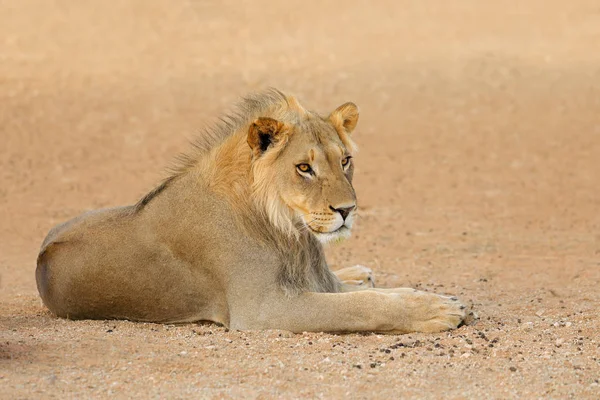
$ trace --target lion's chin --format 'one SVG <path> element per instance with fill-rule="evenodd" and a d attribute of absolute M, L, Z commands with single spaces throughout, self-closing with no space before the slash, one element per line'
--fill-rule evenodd
<path fill-rule="evenodd" d="M 351 230 L 347 225 L 343 225 L 335 231 L 329 232 L 318 232 L 309 227 L 310 230 L 313 234 L 321 243 L 325 244 L 334 243 L 338 243 L 350 237 L 351 235 Z"/>

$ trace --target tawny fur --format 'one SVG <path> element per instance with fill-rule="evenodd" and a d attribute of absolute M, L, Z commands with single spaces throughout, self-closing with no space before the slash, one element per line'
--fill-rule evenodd
<path fill-rule="evenodd" d="M 328 268 L 321 243 L 349 236 L 356 207 L 356 197 L 352 185 L 353 167 L 352 154 L 357 148 L 350 136 L 358 120 L 358 108 L 352 103 L 345 103 L 325 118 L 307 110 L 294 98 L 274 89 L 243 99 L 235 113 L 207 132 L 195 143 L 193 151 L 182 157 L 169 178 L 134 205 L 84 214 L 51 230 L 43 244 L 38 259 L 36 278 L 41 297 L 50 310 L 61 317 L 102 319 L 121 318 L 139 321 L 166 322 L 212 321 L 238 329 L 287 329 L 293 331 L 382 331 L 386 332 L 437 331 L 456 327 L 465 316 L 464 309 L 456 299 L 407 289 L 374 289 L 366 285 L 351 286 L 344 283 Z M 363 267 L 342 274 L 346 280 L 360 283 L 365 273 Z"/>

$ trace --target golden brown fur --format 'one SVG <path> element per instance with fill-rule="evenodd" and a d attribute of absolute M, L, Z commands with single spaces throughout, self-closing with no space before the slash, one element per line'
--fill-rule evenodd
<path fill-rule="evenodd" d="M 350 135 L 358 122 L 358 107 L 347 102 L 325 118 L 307 110 L 294 98 L 274 89 L 244 99 L 236 112 L 200 138 L 192 153 L 183 157 L 172 175 L 135 205 L 85 214 L 51 230 L 40 251 L 36 276 L 41 297 L 50 310 L 60 316 L 70 318 L 122 318 L 141 321 L 178 322 L 209 320 L 239 329 L 287 329 L 293 331 L 383 331 L 388 332 L 437 331 L 456 327 L 465 318 L 464 307 L 454 298 L 419 292 L 412 289 L 373 289 L 369 270 L 363 267 L 353 267 L 334 274 L 328 268 L 321 243 L 348 237 L 356 207 L 356 198 L 352 184 L 354 143 Z"/>

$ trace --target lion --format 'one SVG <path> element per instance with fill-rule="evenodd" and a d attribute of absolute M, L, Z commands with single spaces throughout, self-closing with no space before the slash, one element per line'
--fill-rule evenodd
<path fill-rule="evenodd" d="M 358 122 L 359 110 L 353 102 L 345 103 L 325 117 L 304 108 L 295 97 L 271 89 L 242 99 L 237 110 L 199 138 L 193 151 L 182 158 L 170 177 L 134 205 L 89 212 L 53 228 L 44 240 L 37 260 L 36 277 L 37 287 L 44 304 L 57 316 L 72 319 L 116 319 L 160 323 L 184 323 L 210 321 L 235 330 L 267 330 L 349 332 L 369 331 L 386 333 L 437 332 L 457 328 L 466 318 L 465 306 L 456 298 L 405 288 L 373 288 L 370 268 L 355 266 L 332 273 L 325 259 L 323 245 L 349 237 L 357 211 L 356 195 L 352 183 L 356 146 L 351 136 Z"/>

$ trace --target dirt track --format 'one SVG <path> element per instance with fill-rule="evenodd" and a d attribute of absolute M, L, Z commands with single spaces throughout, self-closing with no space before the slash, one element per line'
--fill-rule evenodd
<path fill-rule="evenodd" d="M 391 1 L 387 2 L 323 1 L 317 9 L 303 1 L 272 2 L 132 1 L 0 1 L 0 398 L 170 397 L 333 398 L 597 398 L 600 391 L 600 10 L 597 1 Z M 445 334 L 392 336 L 369 335 L 289 334 L 285 332 L 233 332 L 211 325 L 167 326 L 126 322 L 68 321 L 55 318 L 41 305 L 34 282 L 35 257 L 43 237 L 52 226 L 88 209 L 133 203 L 163 177 L 160 172 L 198 130 L 229 108 L 239 95 L 272 85 L 298 95 L 310 107 L 325 112 L 350 99 L 361 106 L 355 181 L 362 213 L 352 240 L 328 250 L 332 264 L 343 266 L 360 263 L 373 267 L 380 286 L 412 286 L 459 295 L 481 315 L 480 323 Z"/>

